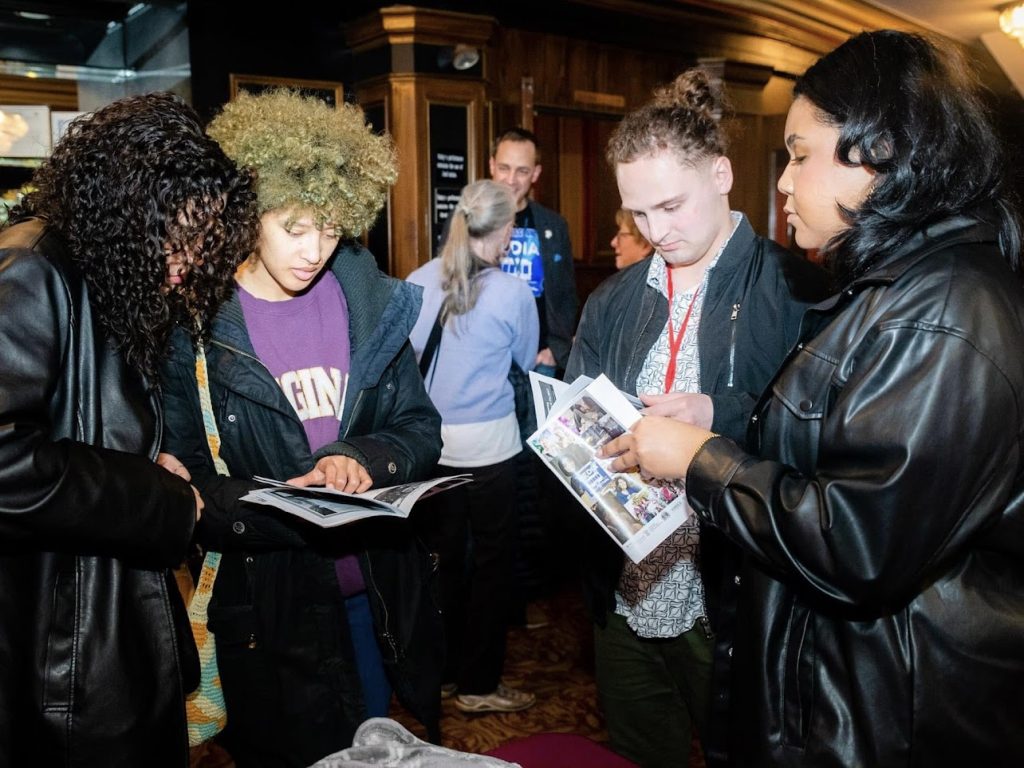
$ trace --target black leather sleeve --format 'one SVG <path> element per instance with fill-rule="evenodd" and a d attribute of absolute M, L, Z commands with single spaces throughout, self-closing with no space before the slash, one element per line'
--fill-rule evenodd
<path fill-rule="evenodd" d="M 75 441 L 72 435 L 54 435 L 54 399 L 65 398 L 61 408 L 74 410 L 80 382 L 65 383 L 69 367 L 83 362 L 73 358 L 77 348 L 70 343 L 72 323 L 79 323 L 79 333 L 92 332 L 75 313 L 66 283 L 53 265 L 32 250 L 0 250 L 0 488 L 0 538 L 4 545 L 116 557 L 155 569 L 177 564 L 185 555 L 195 519 L 195 501 L 190 485 L 143 456 Z"/>
<path fill-rule="evenodd" d="M 816 451 L 813 474 L 801 473 L 791 464 L 755 459 L 724 438 L 710 441 L 689 468 L 687 491 L 692 506 L 765 564 L 824 599 L 873 611 L 893 609 L 908 600 L 1002 511 L 1020 460 L 1018 435 L 1021 416 L 1011 383 L 997 365 L 960 334 L 907 322 L 876 328 L 850 356 L 851 370 L 836 370 L 836 359 L 818 354 L 809 342 L 774 385 L 769 414 L 777 446 Z"/>

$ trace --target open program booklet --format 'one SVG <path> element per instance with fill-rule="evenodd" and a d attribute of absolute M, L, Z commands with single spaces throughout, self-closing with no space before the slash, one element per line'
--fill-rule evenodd
<path fill-rule="evenodd" d="M 257 476 L 253 479 L 269 487 L 255 489 L 243 496 L 240 500 L 272 506 L 322 527 L 333 527 L 372 517 L 407 518 L 416 502 L 427 497 L 470 481 L 469 475 L 455 475 L 417 482 L 375 489 L 361 493 L 347 493 L 322 487 L 301 488 L 271 479 Z"/>
<path fill-rule="evenodd" d="M 642 406 L 639 400 L 618 390 L 606 376 L 579 378 L 572 384 L 529 372 L 539 427 L 527 443 L 631 559 L 637 564 L 693 514 L 686 502 L 683 481 L 644 480 L 635 468 L 628 472 L 615 472 L 610 469 L 611 459 L 598 459 L 594 453 L 602 445 L 624 433 L 641 416 L 637 409 Z"/>

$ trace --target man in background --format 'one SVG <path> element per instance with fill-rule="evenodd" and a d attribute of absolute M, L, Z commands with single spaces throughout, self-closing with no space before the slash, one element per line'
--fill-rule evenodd
<path fill-rule="evenodd" d="M 540 325 L 540 338 L 535 370 L 545 375 L 555 376 L 565 368 L 574 335 L 578 302 L 576 291 L 572 249 L 566 221 L 561 215 L 529 198 L 530 191 L 542 172 L 538 139 L 531 131 L 516 127 L 499 134 L 494 141 L 490 160 L 490 172 L 492 179 L 511 187 L 515 196 L 517 212 L 510 247 L 501 264 L 503 270 L 528 282 L 536 299 Z"/>

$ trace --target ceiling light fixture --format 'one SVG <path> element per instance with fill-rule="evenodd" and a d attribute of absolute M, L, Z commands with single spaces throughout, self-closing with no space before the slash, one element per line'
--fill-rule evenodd
<path fill-rule="evenodd" d="M 1013 5 L 1005 7 L 1001 12 L 999 18 L 1000 27 L 1004 33 L 1015 38 L 1024 46 L 1024 3 L 1018 3 Z"/>
<path fill-rule="evenodd" d="M 480 59 L 480 53 L 478 49 L 472 46 L 463 44 L 455 45 L 452 66 L 457 70 L 462 71 L 470 69 L 476 65 Z"/>
<path fill-rule="evenodd" d="M 471 69 L 480 62 L 480 52 L 478 48 L 464 43 L 452 46 L 444 46 L 439 49 L 437 55 L 437 67 L 442 71 L 453 69 L 457 71 L 465 71 Z"/>

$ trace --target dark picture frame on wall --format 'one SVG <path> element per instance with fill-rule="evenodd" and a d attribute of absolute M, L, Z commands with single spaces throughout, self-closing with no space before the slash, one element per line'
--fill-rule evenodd
<path fill-rule="evenodd" d="M 254 94 L 258 94 L 269 89 L 280 87 L 290 88 L 308 96 L 313 96 L 323 101 L 333 108 L 343 103 L 343 86 L 341 82 L 317 80 L 313 80 L 229 73 L 229 86 L 230 96 L 232 100 L 242 91 Z"/>

